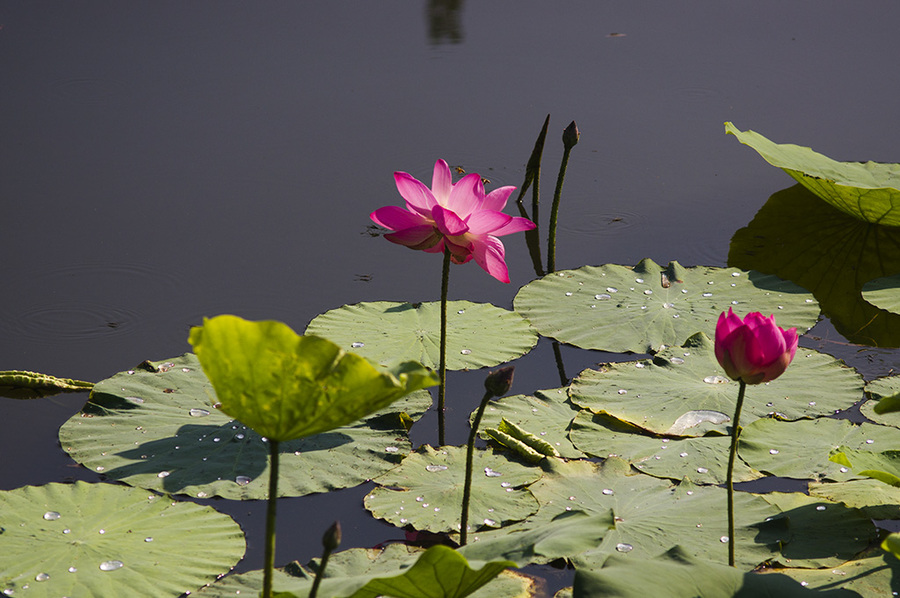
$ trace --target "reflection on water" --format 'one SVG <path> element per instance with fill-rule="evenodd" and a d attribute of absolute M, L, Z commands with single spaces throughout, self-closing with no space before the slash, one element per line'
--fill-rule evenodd
<path fill-rule="evenodd" d="M 430 42 L 435 45 L 445 43 L 458 44 L 464 39 L 460 22 L 461 9 L 463 4 L 462 0 L 429 0 L 427 7 L 428 29 L 428 37 Z"/>
<path fill-rule="evenodd" d="M 738 230 L 732 238 L 727 265 L 773 274 L 792 281 L 812 292 L 838 332 L 854 343 L 879 347 L 900 347 L 900 315 L 877 308 L 863 299 L 860 291 L 866 282 L 880 277 L 900 274 L 900 229 L 871 224 L 850 217 L 827 204 L 798 184 L 772 195 L 747 227 Z"/>

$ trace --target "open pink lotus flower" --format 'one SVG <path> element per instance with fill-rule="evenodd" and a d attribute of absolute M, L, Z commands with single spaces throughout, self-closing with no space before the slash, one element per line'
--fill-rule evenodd
<path fill-rule="evenodd" d="M 534 229 L 536 225 L 526 218 L 509 216 L 501 211 L 515 187 L 507 186 L 499 188 L 486 195 L 480 174 L 471 173 L 453 185 L 449 165 L 439 158 L 435 164 L 431 189 L 406 172 L 395 172 L 394 176 L 399 193 L 406 200 L 406 209 L 395 206 L 382 207 L 369 215 L 376 224 L 396 232 L 385 235 L 385 239 L 398 244 L 432 253 L 443 253 L 445 247 L 450 251 L 452 262 L 461 264 L 473 259 L 489 274 L 502 282 L 509 283 L 508 270 L 505 261 L 505 249 L 498 236 Z"/>
<path fill-rule="evenodd" d="M 798 344 L 798 335 L 795 327 L 786 331 L 777 326 L 773 314 L 767 318 L 758 312 L 749 313 L 743 320 L 729 308 L 727 315 L 724 311 L 718 319 L 715 335 L 715 353 L 718 361 L 729 377 L 735 380 L 742 380 L 747 384 L 757 384 L 773 380 L 783 373 L 794 357 Z"/>

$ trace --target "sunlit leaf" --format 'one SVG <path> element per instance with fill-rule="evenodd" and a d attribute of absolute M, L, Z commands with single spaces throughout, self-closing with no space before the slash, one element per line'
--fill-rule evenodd
<path fill-rule="evenodd" d="M 10 370 L 12 371 L 0 371 L 0 396 L 17 399 L 28 399 L 49 396 L 66 392 L 84 392 L 92 390 L 93 383 L 65 378 L 60 378 L 36 372 L 28 371 Z"/>
<path fill-rule="evenodd" d="M 828 592 L 838 588 L 856 593 L 849 596 L 856 595 L 865 598 L 882 598 L 896 594 L 900 595 L 900 561 L 891 554 L 886 554 L 876 547 L 856 559 L 837 566 L 820 569 L 776 569 L 775 571 L 793 578 L 808 588 L 817 592 Z M 817 593 L 813 596 L 823 595 Z"/>
<path fill-rule="evenodd" d="M 173 502 L 165 497 L 142 490 L 117 485 L 77 482 L 73 484 L 49 484 L 37 487 L 28 486 L 0 493 L 0 586 L 8 596 L 58 597 L 63 596 L 124 596 L 147 597 L 176 596 L 192 592 L 230 570 L 244 556 L 245 544 L 241 529 L 231 518 L 212 509 L 187 502 Z"/>
<path fill-rule="evenodd" d="M 831 452 L 830 460 L 838 464 L 851 469 L 855 475 L 873 478 L 891 486 L 900 487 L 900 450 L 888 450 L 879 452 L 854 449 L 842 446 Z M 894 446 L 900 446 L 900 438 L 898 438 Z"/>
<path fill-rule="evenodd" d="M 572 403 L 597 413 L 606 414 L 654 433 L 678 436 L 701 436 L 709 432 L 728 434 L 738 394 L 738 384 L 726 378 L 715 357 L 713 342 L 702 333 L 691 337 L 683 346 L 666 349 L 651 359 L 605 364 L 600 370 L 588 369 L 577 376 L 569 389 Z M 746 392 L 741 422 L 744 426 L 756 419 L 773 414 L 789 420 L 827 415 L 851 406 L 861 398 L 863 385 L 861 375 L 832 357 L 809 349 L 800 348 L 784 375 L 768 383 L 749 387 Z"/>
<path fill-rule="evenodd" d="M 365 496 L 364 505 L 376 517 L 384 519 L 397 526 L 410 526 L 416 529 L 437 532 L 458 531 L 464 483 L 466 447 L 442 447 L 436 450 L 426 445 L 404 459 L 400 466 L 375 479 L 380 486 Z M 474 456 L 474 466 L 469 518 L 471 529 L 496 528 L 506 523 L 523 519 L 536 511 L 538 507 L 537 501 L 524 486 L 538 479 L 542 473 L 540 468 L 526 466 L 508 459 L 504 455 L 487 451 L 477 451 Z"/>
<path fill-rule="evenodd" d="M 145 367 L 120 373 L 98 383 L 82 412 L 73 416 L 60 428 L 60 445 L 73 459 L 113 480 L 170 493 L 204 497 L 219 496 L 232 499 L 266 499 L 268 491 L 269 448 L 257 433 L 211 406 L 217 397 L 193 353 L 181 357 L 150 363 Z M 281 443 L 279 489 L 280 496 L 296 496 L 355 486 L 395 466 L 411 449 L 400 414 L 418 418 L 431 403 L 429 392 L 420 389 L 361 422 L 297 440 Z"/>
<path fill-rule="evenodd" d="M 330 341 L 316 336 L 299 336 L 284 323 L 273 321 L 251 322 L 234 316 L 226 315 L 204 320 L 203 327 L 193 327 L 189 339 L 206 374 L 216 391 L 221 411 L 235 418 L 271 440 L 288 441 L 324 432 L 347 425 L 388 405 L 400 397 L 416 390 L 437 384 L 436 376 L 415 362 L 405 362 L 389 368 L 380 368 L 360 356 L 346 352 Z"/>
<path fill-rule="evenodd" d="M 726 133 L 734 134 L 740 142 L 753 148 L 769 163 L 780 168 L 824 200 L 848 214 L 867 222 L 890 226 L 900 226 L 900 164 L 891 164 L 872 162 L 839 162 L 818 153 L 809 148 L 790 144 L 777 144 L 753 131 L 742 132 L 729 122 L 725 122 Z"/>
<path fill-rule="evenodd" d="M 521 289 L 514 300 L 515 309 L 531 322 L 541 334 L 578 347 L 615 352 L 657 352 L 664 345 L 678 345 L 700 330 L 712 338 L 719 315 L 730 307 L 742 315 L 752 311 L 775 315 L 781 327 L 797 327 L 802 333 L 814 325 L 820 310 L 811 294 L 796 285 L 773 276 L 739 270 L 697 266 L 686 268 L 675 262 L 664 268 L 647 258 L 632 268 L 619 265 L 587 266 L 574 270 L 559 271 L 532 282 Z"/>
<path fill-rule="evenodd" d="M 334 341 L 343 348 L 380 363 L 401 359 L 415 360 L 429 367 L 437 368 L 439 363 L 440 329 L 440 302 L 415 303 L 370 302 L 344 306 L 319 315 L 310 322 L 305 334 L 321 335 Z M 516 313 L 492 305 L 460 301 L 448 302 L 447 345 L 447 368 L 451 370 L 474 369 L 494 366 L 522 356 L 535 346 L 538 336 L 525 320 Z"/>
<path fill-rule="evenodd" d="M 892 407 L 896 399 L 890 398 L 900 394 L 900 376 L 885 376 L 868 382 L 865 387 L 866 395 L 871 399 L 861 404 L 860 411 L 865 417 L 880 424 L 900 428 L 900 412 L 894 411 Z"/>
<path fill-rule="evenodd" d="M 833 502 L 839 502 L 849 507 L 858 509 L 871 519 L 879 520 L 900 519 L 900 488 L 893 487 L 874 479 L 856 479 L 843 482 L 811 482 L 808 486 L 809 496 L 823 498 Z"/>
<path fill-rule="evenodd" d="M 764 596 L 783 598 L 804 597 L 850 598 L 858 595 L 853 592 L 840 589 L 815 593 L 789 577 L 775 573 L 765 575 L 742 571 L 719 562 L 698 559 L 681 547 L 674 547 L 658 557 L 652 558 L 634 558 L 630 555 L 616 555 L 607 560 L 602 568 L 589 570 L 577 569 L 573 594 L 574 598 L 593 598 L 601 596 L 611 598 L 646 598 L 652 596 L 671 598 L 694 598 L 701 596 L 720 598 L 746 598 Z"/>

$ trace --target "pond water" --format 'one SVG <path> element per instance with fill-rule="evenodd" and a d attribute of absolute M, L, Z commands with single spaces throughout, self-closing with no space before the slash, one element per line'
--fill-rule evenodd
<path fill-rule="evenodd" d="M 723 122 L 812 148 L 839 160 L 900 161 L 900 137 L 890 132 L 900 85 L 892 64 L 900 49 L 900 4 L 760 1 L 741 7 L 717 2 L 668 3 L 393 1 L 373 3 L 19 3 L 0 8 L 0 111 L 6 115 L 0 152 L 2 292 L 0 299 L 0 369 L 25 369 L 97 382 L 146 359 L 159 360 L 188 352 L 187 331 L 204 317 L 229 312 L 251 319 L 281 319 L 301 332 L 315 315 L 345 304 L 374 300 L 431 301 L 440 297 L 440 259 L 371 236 L 369 212 L 399 201 L 391 173 L 400 169 L 428 182 L 436 157 L 491 180 L 488 186 L 521 185 L 526 162 L 546 114 L 552 114 L 543 165 L 542 196 L 548 208 L 562 151 L 561 131 L 574 118 L 582 134 L 569 163 L 559 224 L 558 268 L 607 263 L 633 265 L 646 256 L 660 263 L 727 265 L 731 240 L 791 178 L 724 133 Z M 0 489 L 72 479 L 99 480 L 61 453 L 57 428 L 83 405 L 85 394 L 29 402 L 0 399 Z M 336 517 L 343 521 L 345 548 L 402 539 L 402 531 L 372 519 L 359 507 L 371 484 L 337 493 L 284 500 L 279 508 L 278 561 L 306 561 L 319 554 L 321 534 Z M 523 237 L 506 240 L 511 285 L 499 283 L 473 264 L 451 270 L 450 297 L 510 307 L 517 289 L 535 277 Z M 855 346 L 826 318 L 800 343 L 842 357 L 869 379 L 889 373 L 900 361 L 898 350 Z M 483 371 L 449 376 L 448 443 L 464 443 L 467 417 L 480 399 Z M 560 384 L 550 343 L 544 340 L 518 363 L 514 394 Z M 215 501 L 216 507 L 235 516 L 248 534 L 249 549 L 239 571 L 261 567 L 264 504 Z M 596 362 L 622 357 L 564 347 L 563 358 L 569 377 Z M 413 431 L 414 442 L 432 441 L 433 411 Z"/>

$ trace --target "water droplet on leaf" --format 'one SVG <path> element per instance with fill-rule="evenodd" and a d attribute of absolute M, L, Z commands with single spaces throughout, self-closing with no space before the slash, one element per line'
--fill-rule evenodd
<path fill-rule="evenodd" d="M 123 561 L 113 560 L 101 562 L 99 566 L 100 570 L 105 571 L 112 571 L 123 567 L 124 565 Z"/>

